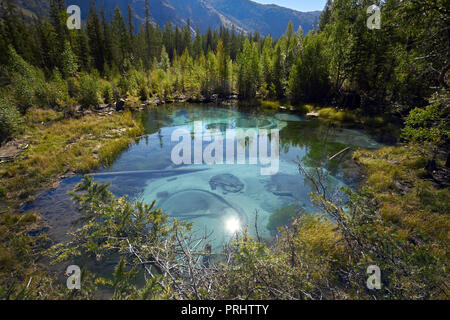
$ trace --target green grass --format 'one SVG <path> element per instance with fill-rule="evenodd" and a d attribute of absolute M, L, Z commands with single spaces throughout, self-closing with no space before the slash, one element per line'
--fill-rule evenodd
<path fill-rule="evenodd" d="M 45 123 L 49 122 L 62 120 L 64 116 L 62 112 L 58 112 L 52 109 L 51 109 L 32 108 L 27 111 L 26 118 L 29 122 L 34 123 Z"/>
<path fill-rule="evenodd" d="M 86 173 L 96 169 L 101 165 L 107 166 L 111 164 L 115 158 L 137 138 L 143 133 L 143 127 L 140 120 L 134 118 L 131 112 L 115 113 L 106 117 L 95 115 L 86 116 L 80 119 L 67 119 L 50 123 L 46 125 L 36 124 L 29 124 L 23 137 L 30 146 L 13 162 L 0 165 L 0 184 L 4 190 L 0 194 L 0 200 L 7 201 L 13 206 L 17 205 L 24 201 L 31 201 L 35 193 L 42 189 L 50 187 L 58 180 L 60 176 L 68 172 L 80 173 Z"/>
<path fill-rule="evenodd" d="M 281 103 L 280 101 L 266 100 L 260 100 L 260 104 L 263 109 L 279 109 L 280 105 L 281 107 Z"/>
<path fill-rule="evenodd" d="M 366 168 L 367 174 L 367 186 L 375 195 L 376 199 L 380 206 L 380 213 L 385 220 L 391 223 L 399 230 L 399 234 L 406 240 L 415 235 L 419 235 L 422 239 L 436 243 L 433 250 L 439 251 L 450 243 L 448 231 L 450 227 L 450 221 L 447 216 L 450 211 L 450 188 L 438 189 L 432 182 L 423 179 L 425 172 L 424 167 L 431 156 L 418 147 L 410 146 L 406 147 L 388 147 L 375 151 L 357 151 L 353 157 Z"/>
<path fill-rule="evenodd" d="M 332 107 L 328 107 L 326 108 L 320 109 L 318 113 L 320 118 L 326 119 L 339 122 L 355 122 L 357 121 L 357 117 L 354 112 L 353 112 L 346 110 L 338 110 Z"/>

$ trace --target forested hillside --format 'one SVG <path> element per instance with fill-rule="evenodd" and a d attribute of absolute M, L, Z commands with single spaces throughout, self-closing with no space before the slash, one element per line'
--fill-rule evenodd
<path fill-rule="evenodd" d="M 193 32 L 198 24 L 200 32 L 206 32 L 208 28 L 217 29 L 224 27 L 230 29 L 234 27 L 239 31 L 251 33 L 255 31 L 265 35 L 279 36 L 284 33 L 287 21 L 291 20 L 296 28 L 300 26 L 308 32 L 314 28 L 314 24 L 317 23 L 320 12 L 301 12 L 272 5 L 264 5 L 248 0 L 226 1 L 200 0 L 149 0 L 150 12 L 150 23 L 164 26 L 169 20 L 179 28 L 183 28 L 190 22 Z M 145 20 L 145 0 L 94 0 L 98 11 L 103 5 L 108 21 L 117 5 L 122 12 L 126 12 L 129 4 L 134 13 L 132 17 L 136 32 Z M 15 0 L 15 2 L 30 12 L 45 17 L 48 12 L 48 0 Z M 72 0 L 66 5 L 78 5 L 81 10 L 83 21 L 87 16 L 92 0 Z"/>
<path fill-rule="evenodd" d="M 79 72 L 97 70 L 101 76 L 109 79 L 121 77 L 125 73 L 147 70 L 163 70 L 169 85 L 163 92 L 167 96 L 183 93 L 190 95 L 207 95 L 208 91 L 239 92 L 244 97 L 253 97 L 257 94 L 270 98 L 291 98 L 294 102 L 303 101 L 331 102 L 338 106 L 361 107 L 374 112 L 398 112 L 405 117 L 411 108 L 424 105 L 435 89 L 445 85 L 448 53 L 445 8 L 437 6 L 403 5 L 394 1 L 384 4 L 382 10 L 383 24 L 381 30 L 369 30 L 366 26 L 367 14 L 364 9 L 366 4 L 353 5 L 349 2 L 335 2 L 332 9 L 324 11 L 319 28 L 307 35 L 301 29 L 295 30 L 290 23 L 281 38 L 263 37 L 258 34 L 245 35 L 239 31 L 222 28 L 193 35 L 194 25 L 178 28 L 168 24 L 159 28 L 151 24 L 151 8 L 147 5 L 147 15 L 140 26 L 133 25 L 135 13 L 130 5 L 128 12 L 121 12 L 117 7 L 109 24 L 105 11 L 92 7 L 89 11 L 85 27 L 80 31 L 65 28 L 66 17 L 58 11 L 64 9 L 63 2 L 53 2 L 49 20 L 37 20 L 31 24 L 24 24 L 19 13 L 8 9 L 7 4 L 12 2 L 4 1 L 3 11 L 2 54 L 2 64 L 7 65 L 9 45 L 30 64 L 43 70 L 47 78 L 57 67 L 65 79 Z M 209 88 L 212 83 L 228 84 L 223 88 Z M 152 88 L 155 94 L 161 94 L 161 88 Z M 424 9 L 426 19 L 419 20 Z M 251 82 L 252 86 L 246 86 L 244 80 Z M 170 60 L 170 66 L 166 62 L 166 53 Z M 127 92 L 129 88 L 121 88 L 123 94 Z M 255 65 L 249 68 L 252 58 Z M 136 87 L 143 83 L 131 83 Z M 239 89 L 249 87 L 248 92 Z M 193 88 L 194 84 L 201 87 Z"/>
<path fill-rule="evenodd" d="M 3 0 L 0 12 L 0 142 L 32 136 L 43 147 L 25 159 L 0 166 L 0 198 L 4 204 L 0 221 L 0 298 L 91 298 L 96 286 L 112 287 L 116 299 L 158 298 L 176 299 L 448 299 L 449 192 L 450 150 L 449 125 L 449 9 L 447 0 L 375 1 L 381 7 L 381 29 L 370 30 L 367 26 L 367 9 L 374 0 L 329 0 L 315 29 L 307 34 L 286 20 L 286 30 L 280 37 L 264 36 L 257 32 L 247 34 L 236 28 L 209 28 L 203 33 L 193 23 L 181 28 L 170 24 L 155 26 L 152 22 L 150 2 L 146 1 L 141 25 L 137 26 L 132 5 L 122 11 L 116 6 L 110 22 L 103 8 L 91 7 L 82 30 L 67 30 L 64 0 L 50 0 L 48 19 L 30 20 L 22 16 L 11 0 Z M 53 277 L 34 263 L 43 252 L 45 233 L 34 238 L 29 231 L 38 225 L 39 216 L 28 214 L 24 220 L 15 214 L 17 208 L 68 170 L 66 163 L 76 173 L 85 173 L 109 161 L 143 131 L 131 113 L 116 114 L 110 124 L 95 120 L 94 112 L 109 107 L 117 111 L 138 109 L 143 105 L 157 105 L 161 108 L 173 101 L 215 102 L 237 98 L 248 105 L 291 105 L 300 112 L 316 111 L 318 116 L 334 123 L 347 122 L 370 127 L 381 132 L 394 132 L 400 124 L 398 145 L 373 152 L 359 150 L 353 156 L 366 173 L 366 185 L 359 191 L 346 190 L 345 203 L 333 201 L 317 185 L 317 177 L 309 176 L 316 187 L 313 197 L 323 218 L 301 215 L 291 224 L 280 230 L 277 243 L 269 243 L 243 235 L 224 253 L 229 259 L 210 268 L 186 271 L 198 262 L 195 257 L 209 254 L 203 248 L 187 253 L 189 241 L 182 245 L 177 237 L 189 239 L 190 225 L 182 223 L 169 224 L 165 214 L 149 205 L 116 198 L 106 188 L 87 178 L 75 189 L 74 200 L 89 222 L 74 233 L 72 241 L 54 247 L 45 253 L 60 262 L 84 254 L 99 259 L 118 254 L 123 258 L 114 272 L 115 282 L 85 274 L 85 280 L 93 283 L 77 293 L 50 289 Z M 86 142 L 77 149 L 60 155 L 47 134 L 57 143 L 72 143 L 76 137 L 62 137 L 65 126 L 74 132 L 92 130 L 101 143 L 113 129 L 113 124 L 126 128 L 126 134 L 100 152 L 100 158 L 86 158 L 94 146 Z M 384 271 L 382 290 L 371 292 L 365 287 L 366 267 L 373 261 L 378 261 Z M 132 280 L 139 271 L 140 261 L 152 261 L 145 271 L 149 279 L 144 289 L 137 289 Z M 218 9 L 227 11 L 225 1 L 211 1 Z M 150 224 L 153 232 L 142 236 Z M 183 252 L 180 264 L 175 252 Z M 34 280 L 27 286 L 31 274 Z"/>

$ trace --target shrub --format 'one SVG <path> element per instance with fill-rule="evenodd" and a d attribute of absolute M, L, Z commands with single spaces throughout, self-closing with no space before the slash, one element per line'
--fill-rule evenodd
<path fill-rule="evenodd" d="M 13 97 L 20 111 L 23 113 L 31 106 L 33 105 L 35 94 L 35 89 L 34 85 L 33 80 L 29 78 L 18 73 L 14 73 L 11 78 L 11 86 L 13 90 Z"/>
<path fill-rule="evenodd" d="M 113 94 L 113 89 L 111 84 L 107 81 L 105 81 L 102 88 L 102 97 L 105 104 L 109 104 L 113 102 L 114 99 Z"/>
<path fill-rule="evenodd" d="M 78 97 L 80 92 L 79 82 L 77 78 L 73 77 L 67 79 L 68 92 L 70 97 L 73 98 Z"/>
<path fill-rule="evenodd" d="M 450 113 L 450 108 L 449 104 L 450 98 L 449 94 L 437 94 L 430 100 L 431 104 L 425 108 L 416 108 L 411 111 L 405 122 L 406 126 L 402 131 L 402 135 L 406 140 L 416 142 L 428 142 L 439 143 L 450 138 L 450 126 L 448 118 L 448 114 Z"/>
<path fill-rule="evenodd" d="M 83 74 L 80 79 L 80 83 L 78 101 L 82 106 L 83 108 L 96 107 L 99 105 L 98 87 L 96 79 L 92 76 L 87 74 Z"/>
<path fill-rule="evenodd" d="M 4 100 L 0 100 L 0 142 L 13 135 L 22 131 L 23 127 L 23 119 L 20 113 L 15 106 L 8 101 L 3 99 Z"/>
<path fill-rule="evenodd" d="M 10 75 L 10 79 L 13 97 L 19 110 L 24 113 L 28 107 L 32 105 L 34 100 L 36 83 L 38 82 L 36 70 L 30 65 L 19 55 L 18 55 L 11 45 L 8 50 L 8 62 L 7 69 Z"/>
<path fill-rule="evenodd" d="M 146 101 L 148 99 L 149 95 L 148 89 L 146 85 L 145 84 L 141 84 L 139 88 L 139 96 L 141 101 Z"/>
<path fill-rule="evenodd" d="M 60 72 L 56 69 L 53 73 L 52 79 L 48 85 L 48 91 L 47 95 L 48 105 L 49 106 L 58 110 L 60 110 L 68 103 L 69 97 L 68 90 L 68 86 L 66 82 L 62 78 Z"/>
<path fill-rule="evenodd" d="M 118 86 L 120 90 L 121 96 L 135 95 L 134 94 L 136 89 L 138 89 L 137 79 L 136 71 L 132 70 L 132 71 L 122 75 L 119 81 Z"/>
<path fill-rule="evenodd" d="M 120 92 L 119 92 L 121 96 L 126 96 L 128 94 L 129 88 L 129 83 L 126 77 L 125 76 L 121 76 L 118 85 L 118 89 L 119 87 Z"/>

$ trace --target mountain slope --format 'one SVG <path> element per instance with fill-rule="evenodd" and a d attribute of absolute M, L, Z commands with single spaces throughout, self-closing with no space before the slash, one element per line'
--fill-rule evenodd
<path fill-rule="evenodd" d="M 266 35 L 271 34 L 274 36 L 279 36 L 285 32 L 288 22 L 292 21 L 296 31 L 300 25 L 305 34 L 314 28 L 314 24 L 317 22 L 320 15 L 320 11 L 310 12 L 301 12 L 275 5 L 263 5 L 247 0 L 208 0 L 214 8 L 230 19 L 233 23 L 247 31 L 252 31 L 257 30 L 262 34 Z"/>
<path fill-rule="evenodd" d="M 317 21 L 320 14 L 319 11 L 305 13 L 273 5 L 264 5 L 248 0 L 149 0 L 150 9 L 152 22 L 164 26 L 170 19 L 174 25 L 185 26 L 189 18 L 193 27 L 199 25 L 201 31 L 205 32 L 209 26 L 213 29 L 223 26 L 230 28 L 234 25 L 238 31 L 252 32 L 256 30 L 263 35 L 273 34 L 276 38 L 285 32 L 289 20 L 293 22 L 295 31 L 300 25 L 305 33 L 309 32 Z M 145 0 L 95 0 L 97 7 L 104 6 L 108 16 L 112 13 L 117 4 L 125 18 L 127 15 L 127 3 L 130 3 L 134 16 L 134 24 L 138 27 L 145 19 Z M 41 15 L 48 9 L 48 0 L 15 0 L 21 7 L 28 10 Z M 69 0 L 67 4 L 80 6 L 83 20 L 87 16 L 91 0 Z"/>

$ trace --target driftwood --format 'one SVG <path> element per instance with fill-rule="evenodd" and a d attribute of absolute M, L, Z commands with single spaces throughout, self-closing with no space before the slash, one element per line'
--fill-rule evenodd
<path fill-rule="evenodd" d="M 339 156 L 345 153 L 346 152 L 352 148 L 348 147 L 347 147 L 336 154 L 329 158 L 329 161 L 331 161 L 338 157 Z"/>

